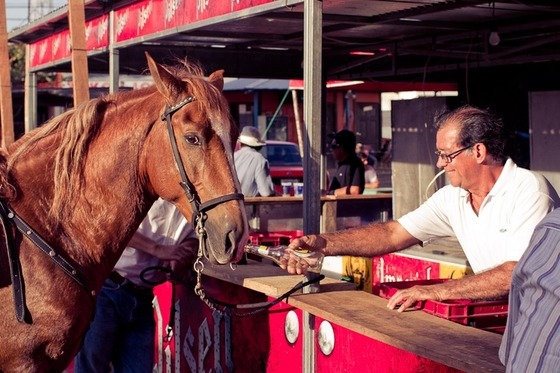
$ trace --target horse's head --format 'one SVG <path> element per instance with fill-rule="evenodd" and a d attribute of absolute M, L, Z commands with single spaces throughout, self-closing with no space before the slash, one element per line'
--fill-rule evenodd
<path fill-rule="evenodd" d="M 146 155 L 147 176 L 156 194 L 174 203 L 196 229 L 203 229 L 205 237 L 203 241 L 204 255 L 213 263 L 224 264 L 239 260 L 248 238 L 248 227 L 243 199 L 233 160 L 233 149 L 238 133 L 237 127 L 232 123 L 227 102 L 222 94 L 223 82 L 223 71 L 215 72 L 205 79 L 200 68 L 185 64 L 179 68 L 159 65 L 146 53 L 149 68 L 162 103 L 161 112 L 163 121 L 158 122 L 147 140 Z"/>

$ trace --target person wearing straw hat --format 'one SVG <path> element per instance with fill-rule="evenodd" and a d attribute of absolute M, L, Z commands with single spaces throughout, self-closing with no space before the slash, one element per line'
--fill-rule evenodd
<path fill-rule="evenodd" d="M 260 132 L 256 127 L 250 126 L 244 126 L 238 139 L 241 146 L 239 150 L 234 153 L 234 160 L 236 169 L 243 193 L 245 197 L 266 196 L 270 196 L 275 195 L 275 188 L 271 178 L 268 160 L 260 153 L 260 149 L 267 144 L 261 138 Z"/>

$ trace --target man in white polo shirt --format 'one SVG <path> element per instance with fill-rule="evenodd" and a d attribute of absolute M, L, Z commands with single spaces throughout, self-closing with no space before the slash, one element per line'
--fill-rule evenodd
<path fill-rule="evenodd" d="M 400 304 L 399 312 L 422 300 L 469 299 L 486 299 L 504 297 L 508 295 L 513 268 L 528 246 L 534 228 L 549 212 L 560 205 L 557 193 L 547 180 L 541 175 L 519 167 L 505 154 L 506 130 L 502 121 L 487 111 L 470 106 L 465 106 L 439 115 L 435 119 L 437 156 L 437 166 L 445 170 L 450 183 L 438 191 L 417 209 L 394 221 L 383 223 L 375 223 L 353 229 L 327 234 L 304 236 L 291 242 L 290 247 L 319 251 L 327 255 L 347 255 L 371 257 L 398 251 L 442 237 L 457 237 L 476 275 L 435 285 L 413 287 L 399 291 L 388 301 L 388 307 L 392 309 Z M 295 261 L 283 266 L 291 273 L 303 273 Z"/>

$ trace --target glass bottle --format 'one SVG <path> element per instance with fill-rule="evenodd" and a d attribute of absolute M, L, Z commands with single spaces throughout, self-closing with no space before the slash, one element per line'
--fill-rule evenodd
<path fill-rule="evenodd" d="M 245 252 L 258 255 L 271 260 L 280 265 L 285 264 L 289 261 L 295 260 L 298 261 L 307 272 L 320 273 L 324 257 L 324 255 L 318 252 L 303 250 L 297 250 L 289 249 L 287 245 L 273 246 L 267 246 L 248 243 L 245 247 Z"/>

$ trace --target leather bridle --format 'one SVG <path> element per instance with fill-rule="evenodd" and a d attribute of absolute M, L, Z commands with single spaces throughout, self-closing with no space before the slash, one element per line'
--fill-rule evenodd
<path fill-rule="evenodd" d="M 161 119 L 166 121 L 175 162 L 182 180 L 179 184 L 183 189 L 193 211 L 192 220 L 192 224 L 195 229 L 200 241 L 203 246 L 199 255 L 209 258 L 209 254 L 206 247 L 206 232 L 204 228 L 204 224 L 207 218 L 206 212 L 220 204 L 226 202 L 233 200 L 244 200 L 244 195 L 240 193 L 233 193 L 221 196 L 202 203 L 193 185 L 189 179 L 186 172 L 181 158 L 179 152 L 177 143 L 171 122 L 172 115 L 184 106 L 196 100 L 195 96 L 190 96 L 170 108 L 167 104 Z"/>

